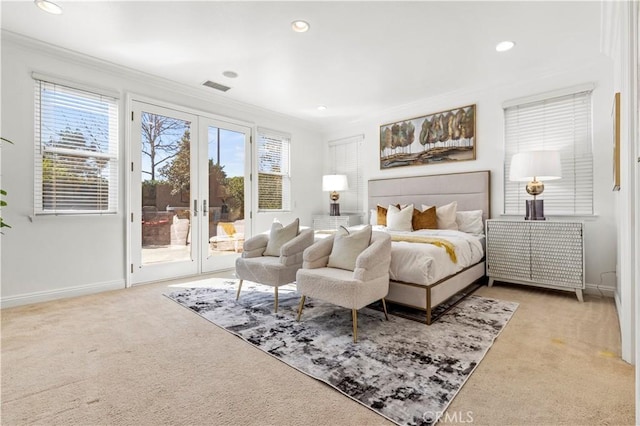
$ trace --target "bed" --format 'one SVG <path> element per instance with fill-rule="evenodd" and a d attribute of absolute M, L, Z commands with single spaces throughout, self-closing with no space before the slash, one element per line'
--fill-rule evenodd
<path fill-rule="evenodd" d="M 456 304 L 461 295 L 466 295 L 472 287 L 482 283 L 485 278 L 484 237 L 480 235 L 467 236 L 462 233 L 456 234 L 452 231 L 433 231 L 428 234 L 437 238 L 450 239 L 456 236 L 463 240 L 478 240 L 468 245 L 475 247 L 472 259 L 465 259 L 466 263 L 457 266 L 455 272 L 445 270 L 445 277 L 442 271 L 426 273 L 416 273 L 414 268 L 405 266 L 404 260 L 408 254 L 418 257 L 419 247 L 428 244 L 414 243 L 408 237 L 404 242 L 402 237 L 392 243 L 392 263 L 390 271 L 390 288 L 386 300 L 391 303 L 423 311 L 426 323 L 430 324 Z M 457 212 L 482 210 L 482 224 L 490 217 L 490 171 L 476 171 L 462 173 L 370 180 L 368 184 L 368 199 L 369 211 L 379 206 L 412 204 L 417 207 L 424 205 L 435 206 L 443 206 L 454 201 L 457 203 Z M 440 256 L 446 256 L 445 250 L 440 247 Z M 440 260 L 428 261 L 437 267 Z M 478 244 L 482 253 L 477 253 Z"/>

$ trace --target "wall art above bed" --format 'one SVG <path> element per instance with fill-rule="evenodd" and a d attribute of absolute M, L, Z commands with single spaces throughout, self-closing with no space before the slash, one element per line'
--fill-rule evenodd
<path fill-rule="evenodd" d="M 436 164 L 472 160 L 476 160 L 476 104 L 387 124 L 380 126 L 380 169 L 386 169 L 404 166 Z"/>

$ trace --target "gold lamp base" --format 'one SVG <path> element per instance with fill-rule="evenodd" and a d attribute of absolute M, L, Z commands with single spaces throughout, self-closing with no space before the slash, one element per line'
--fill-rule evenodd
<path fill-rule="evenodd" d="M 533 195 L 535 200 L 535 196 L 542 194 L 544 190 L 544 185 L 541 181 L 537 181 L 534 176 L 534 180 L 529 182 L 526 187 L 526 190 L 528 194 Z"/>

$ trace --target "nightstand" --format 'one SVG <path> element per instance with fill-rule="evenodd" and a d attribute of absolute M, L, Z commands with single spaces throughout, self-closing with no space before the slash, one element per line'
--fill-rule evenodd
<path fill-rule="evenodd" d="M 585 287 L 584 268 L 584 254 L 583 223 L 572 221 L 531 221 L 492 219 L 486 221 L 486 256 L 487 272 L 490 287 L 494 281 L 501 281 L 571 291 L 575 291 L 578 301 L 583 302 L 582 291 Z"/>
<path fill-rule="evenodd" d="M 360 224 L 361 220 L 361 214 L 344 214 L 339 216 L 321 215 L 313 215 L 312 217 L 313 227 L 314 231 L 325 230 L 337 230 L 341 226 L 347 227 L 356 225 Z"/>

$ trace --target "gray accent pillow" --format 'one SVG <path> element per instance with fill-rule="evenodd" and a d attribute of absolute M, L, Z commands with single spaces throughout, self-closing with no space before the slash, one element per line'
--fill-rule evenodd
<path fill-rule="evenodd" d="M 265 250 L 262 256 L 274 256 L 279 257 L 281 253 L 280 252 L 282 246 L 297 236 L 299 231 L 299 217 L 290 224 L 285 226 L 278 222 L 274 222 L 271 227 L 269 239 Z"/>
<path fill-rule="evenodd" d="M 332 250 L 327 265 L 329 267 L 354 271 L 357 257 L 369 246 L 372 233 L 372 229 L 371 225 L 367 225 L 363 229 L 349 232 L 347 229 L 341 226 L 338 230 L 335 236 Z"/>

